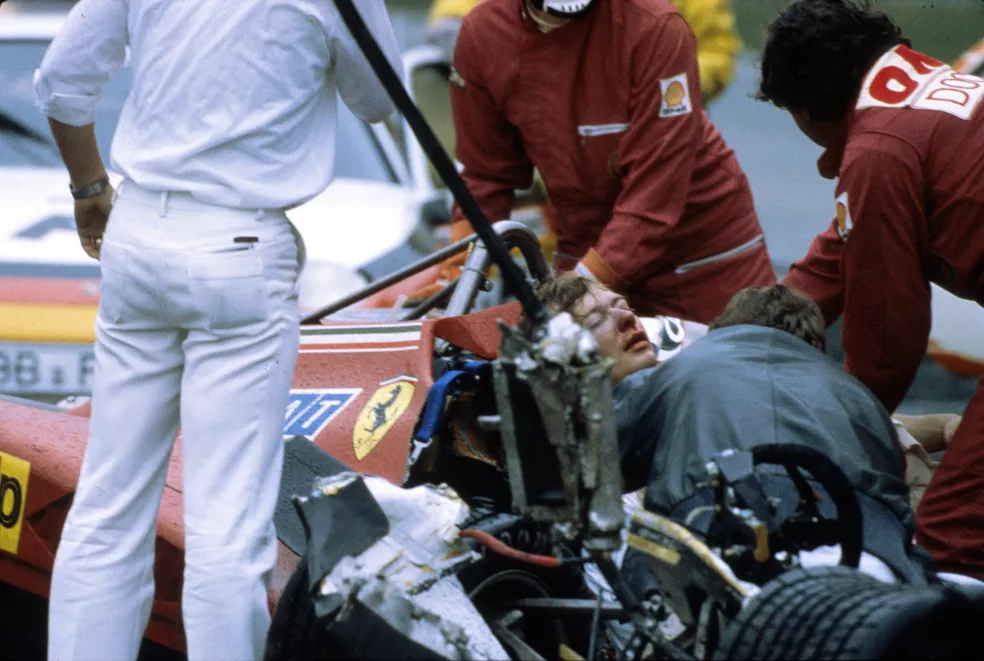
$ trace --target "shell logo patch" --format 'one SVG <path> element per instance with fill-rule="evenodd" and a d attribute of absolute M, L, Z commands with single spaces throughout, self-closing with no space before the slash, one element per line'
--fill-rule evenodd
<path fill-rule="evenodd" d="M 848 204 L 848 193 L 845 191 L 836 197 L 835 206 L 835 210 L 838 233 L 843 240 L 847 239 L 850 232 L 853 227 L 853 223 Z"/>
<path fill-rule="evenodd" d="M 417 378 L 409 375 L 402 375 L 380 382 L 379 387 L 362 409 L 356 421 L 353 431 L 353 450 L 358 461 L 362 460 L 372 452 L 409 406 L 414 395 Z"/>
<path fill-rule="evenodd" d="M 691 112 L 692 107 L 686 73 L 682 73 L 660 81 L 661 93 L 661 102 L 659 114 L 660 118 L 680 116 Z"/>
<path fill-rule="evenodd" d="M 0 451 L 0 550 L 17 555 L 22 525 L 30 472 L 30 463 L 26 461 Z"/>

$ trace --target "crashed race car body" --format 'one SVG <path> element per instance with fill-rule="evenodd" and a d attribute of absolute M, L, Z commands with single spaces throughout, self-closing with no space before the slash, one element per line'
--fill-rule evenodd
<path fill-rule="evenodd" d="M 341 322 L 305 327 L 283 432 L 290 443 L 313 442 L 359 472 L 375 474 L 401 485 L 407 472 L 412 433 L 434 380 L 433 361 L 435 338 L 484 337 L 485 346 L 495 347 L 493 312 L 464 317 L 393 324 Z M 78 478 L 86 443 L 88 405 L 61 412 L 24 403 L 0 400 L 0 474 L 3 509 L 0 533 L 0 591 L 12 586 L 46 597 L 59 536 Z M 155 602 L 146 636 L 172 649 L 183 650 L 180 612 L 183 536 L 183 516 L 181 493 L 181 441 L 179 436 L 171 461 L 158 522 Z M 281 587 L 297 562 L 297 556 L 282 544 L 272 592 Z M 515 317 L 515 308 L 496 312 L 505 318 Z M 302 483 L 293 485 L 299 493 L 311 486 Z M 284 480 L 292 482 L 291 473 L 287 469 Z"/>
<path fill-rule="evenodd" d="M 307 548 L 278 605 L 267 644 L 266 661 L 364 658 L 499 659 L 575 659 L 826 659 L 966 656 L 984 644 L 978 625 L 984 606 L 980 588 L 947 586 L 926 574 L 906 579 L 870 576 L 862 566 L 864 530 L 868 527 L 852 484 L 831 458 L 807 446 L 782 442 L 714 453 L 705 467 L 713 503 L 709 528 L 638 509 L 625 522 L 610 377 L 611 361 L 597 354 L 597 342 L 562 312 L 526 336 L 506 327 L 494 362 L 467 363 L 439 378 L 432 393 L 444 401 L 443 382 L 470 376 L 494 390 L 495 409 L 468 402 L 482 429 L 498 435 L 512 499 L 486 509 L 475 495 L 474 483 L 458 480 L 454 490 L 426 484 L 394 492 L 377 478 L 361 477 L 328 458 L 310 460 L 322 476 L 295 499 L 306 532 Z M 796 513 L 779 515 L 779 499 L 768 498 L 755 470 L 762 464 L 781 464 L 796 486 Z M 832 557 L 807 559 L 801 553 L 839 548 Z M 822 499 L 832 505 L 836 520 L 813 506 Z M 429 403 L 415 437 L 427 437 Z M 624 538 L 630 548 L 621 567 L 615 557 Z M 813 490 L 800 469 L 812 476 Z M 467 423 L 468 415 L 450 421 Z"/>
<path fill-rule="evenodd" d="M 278 557 L 270 592 L 271 610 L 296 599 L 320 524 L 300 516 L 293 500 L 339 495 L 362 475 L 392 526 L 349 552 L 343 547 L 363 535 L 364 520 L 341 517 L 347 533 L 320 538 L 337 557 L 325 582 L 317 575 L 322 597 L 329 583 L 349 606 L 338 637 L 349 645 L 344 657 L 362 656 L 360 627 L 379 628 L 379 614 L 395 604 L 409 608 L 418 624 L 405 631 L 389 626 L 392 643 L 444 649 L 437 658 L 499 658 L 507 640 L 513 659 L 523 647 L 515 630 L 510 612 L 489 613 L 503 597 L 486 586 L 486 604 L 479 588 L 513 573 L 498 571 L 466 593 L 456 576 L 444 575 L 475 555 L 458 534 L 462 512 L 481 513 L 482 502 L 495 501 L 493 512 L 524 511 L 541 525 L 562 517 L 582 517 L 581 505 L 572 509 L 556 499 L 556 488 L 543 482 L 540 471 L 514 465 L 519 437 L 538 434 L 528 415 L 517 414 L 527 397 L 499 387 L 509 368 L 524 362 L 513 341 L 504 343 L 501 322 L 512 327 L 520 316 L 518 303 L 467 313 L 485 278 L 466 279 L 469 273 L 487 273 L 488 258 L 480 244 L 474 244 L 463 277 L 455 284 L 443 318 L 422 318 L 430 311 L 421 306 L 408 315 L 418 318 L 387 322 L 388 311 L 348 311 L 302 327 L 300 350 L 282 433 L 287 447 L 277 513 Z M 54 557 L 86 447 L 88 405 L 63 410 L 24 400 L 0 399 L 0 584 L 6 609 L 47 598 Z M 724 639 L 738 652 L 760 643 L 751 618 L 741 619 L 746 602 L 756 609 L 774 608 L 756 597 L 760 589 L 739 579 L 717 553 L 678 524 L 640 511 L 629 526 L 629 544 L 648 553 L 668 604 L 689 627 L 712 632 L 685 643 L 701 653 L 680 658 L 705 658 L 727 622 L 737 622 Z M 146 637 L 176 657 L 185 651 L 180 609 L 184 545 L 180 433 L 169 466 L 157 527 L 154 601 Z M 558 473 L 567 493 L 571 474 L 580 484 L 608 485 L 606 517 L 598 517 L 598 494 L 581 501 L 606 553 L 618 547 L 623 526 L 614 427 L 608 428 L 608 452 L 572 462 Z M 19 619 L 0 622 L 0 651 L 20 660 L 44 657 L 44 609 L 23 610 Z M 643 321 L 663 360 L 672 356 L 702 334 L 705 327 L 663 317 Z M 520 249 L 534 278 L 542 281 L 550 273 L 534 233 L 520 223 L 505 221 L 495 225 L 508 244 Z M 579 598 L 551 602 L 550 592 L 505 597 L 532 609 L 566 608 L 578 622 L 593 605 Z M 709 628 L 702 613 L 687 613 L 688 596 L 696 585 L 723 605 L 721 625 Z M 640 606 L 615 588 L 620 604 L 596 602 L 609 615 L 652 630 Z M 610 390 L 578 398 L 599 408 L 585 419 L 611 422 Z M 825 581 L 837 581 L 841 592 L 853 589 L 855 574 L 807 575 L 815 591 L 827 590 Z M 791 598 L 802 587 L 784 574 L 765 594 Z M 334 482 L 316 481 L 326 475 L 324 459 L 344 465 Z M 860 519 L 843 528 L 860 556 Z M 870 597 L 882 601 L 910 598 L 894 589 Z M 414 602 L 393 595 L 393 585 L 410 586 Z M 414 265 L 419 272 L 444 255 L 437 254 Z M 608 384 L 608 366 L 594 375 L 596 384 Z M 528 536 L 527 545 L 549 547 L 551 543 Z M 468 249 L 472 236 L 444 251 Z M 558 650 L 548 634 L 540 650 Z M 938 591 L 917 595 L 921 599 L 938 598 Z M 550 388 L 536 388 L 534 399 Z"/>
<path fill-rule="evenodd" d="M 314 444 L 359 473 L 378 476 L 398 486 L 409 483 L 415 463 L 428 464 L 427 481 L 446 481 L 459 488 L 453 475 L 441 474 L 439 454 L 451 452 L 464 462 L 501 474 L 501 452 L 474 434 L 476 418 L 459 412 L 451 441 L 431 444 L 451 418 L 443 408 L 449 375 L 466 360 L 479 363 L 496 357 L 500 339 L 499 323 L 516 324 L 520 305 L 512 303 L 481 311 L 437 318 L 390 322 L 388 310 L 349 310 L 318 323 L 302 325 L 299 353 L 283 429 L 286 444 Z M 76 486 L 87 439 L 89 403 L 64 408 L 10 397 L 0 399 L 0 587 L 8 606 L 31 593 L 46 600 L 57 542 Z M 180 605 L 184 545 L 181 473 L 181 439 L 179 434 L 169 467 L 157 528 L 155 599 L 146 637 L 179 653 L 184 650 Z M 305 467 L 286 462 L 276 524 L 281 543 L 271 591 L 273 606 L 303 551 L 303 533 L 289 500 L 290 495 L 307 492 L 315 475 Z M 512 220 L 497 224 L 526 257 L 531 270 L 539 280 L 550 274 L 533 231 Z M 703 331 L 702 325 L 654 318 L 646 326 L 664 345 L 664 356 L 672 354 Z M 43 655 L 43 622 L 33 622 L 28 643 L 30 652 Z M 20 625 L 0 624 L 0 651 L 26 630 Z M 462 292 L 447 307 L 470 306 L 477 292 Z M 467 249 L 467 238 L 457 249 Z"/>

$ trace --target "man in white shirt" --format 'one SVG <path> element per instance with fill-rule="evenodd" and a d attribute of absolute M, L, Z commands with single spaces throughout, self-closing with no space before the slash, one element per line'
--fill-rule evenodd
<path fill-rule="evenodd" d="M 190 659 L 260 659 L 269 623 L 267 588 L 278 550 L 273 520 L 282 462 L 282 424 L 298 346 L 297 276 L 302 263 L 300 244 L 283 211 L 322 192 L 333 177 L 337 93 L 363 121 L 382 121 L 394 107 L 329 0 L 248 0 L 197 2 L 166 0 L 82 0 L 75 5 L 36 75 L 36 93 L 69 171 L 82 247 L 101 263 L 102 275 L 89 441 L 76 493 L 57 551 L 50 595 L 49 658 L 59 661 L 135 659 L 151 611 L 156 518 L 176 429 L 181 425 L 186 542 L 182 610 Z M 93 112 L 105 83 L 124 63 L 128 46 L 133 79 L 112 146 L 112 165 L 124 178 L 115 196 L 94 139 Z M 361 13 L 391 62 L 399 68 L 399 52 L 383 0 L 356 0 Z"/>

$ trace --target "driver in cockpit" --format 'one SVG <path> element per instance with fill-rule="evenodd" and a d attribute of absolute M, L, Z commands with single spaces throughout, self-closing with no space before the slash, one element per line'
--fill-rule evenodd
<path fill-rule="evenodd" d="M 551 313 L 567 311 L 596 337 L 602 353 L 614 359 L 612 382 L 625 492 L 645 488 L 644 507 L 701 531 L 710 523 L 712 504 L 705 467 L 714 454 L 727 449 L 746 450 L 763 443 L 804 444 L 835 461 L 855 489 L 863 517 L 863 561 L 884 579 L 924 582 L 928 556 L 913 546 L 914 518 L 904 477 L 905 460 L 892 419 L 874 395 L 826 354 L 824 318 L 815 304 L 783 286 L 751 287 L 738 293 L 705 335 L 670 360 L 657 364 L 657 354 L 638 318 L 625 299 L 591 279 L 567 274 L 540 286 L 539 295 Z M 795 510 L 799 497 L 791 479 L 780 470 L 759 477 L 766 495 Z M 833 515 L 828 497 L 819 502 L 820 512 Z"/>

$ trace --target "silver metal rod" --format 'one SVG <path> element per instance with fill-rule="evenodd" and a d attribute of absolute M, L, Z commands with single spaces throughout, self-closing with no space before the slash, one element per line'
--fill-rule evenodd
<path fill-rule="evenodd" d="M 318 324 L 321 319 L 348 307 L 406 278 L 438 264 L 466 250 L 477 239 L 477 235 L 473 234 L 405 267 L 303 317 L 301 324 Z M 519 221 L 506 220 L 493 223 L 493 230 L 500 235 L 507 246 L 519 249 L 533 277 L 541 282 L 551 276 L 552 271 L 544 256 L 535 232 Z M 481 265 L 476 265 L 484 275 L 492 263 L 487 253 Z M 464 288 L 459 283 L 454 292 L 454 297 L 467 296 L 469 292 L 461 293 Z M 483 279 L 478 279 L 470 299 L 472 302 Z"/>
<path fill-rule="evenodd" d="M 323 318 L 348 307 L 400 281 L 425 269 L 438 264 L 455 255 L 466 250 L 476 236 L 472 235 L 440 250 L 391 274 L 369 284 L 365 287 L 319 309 L 302 318 L 301 324 L 316 324 Z"/>

